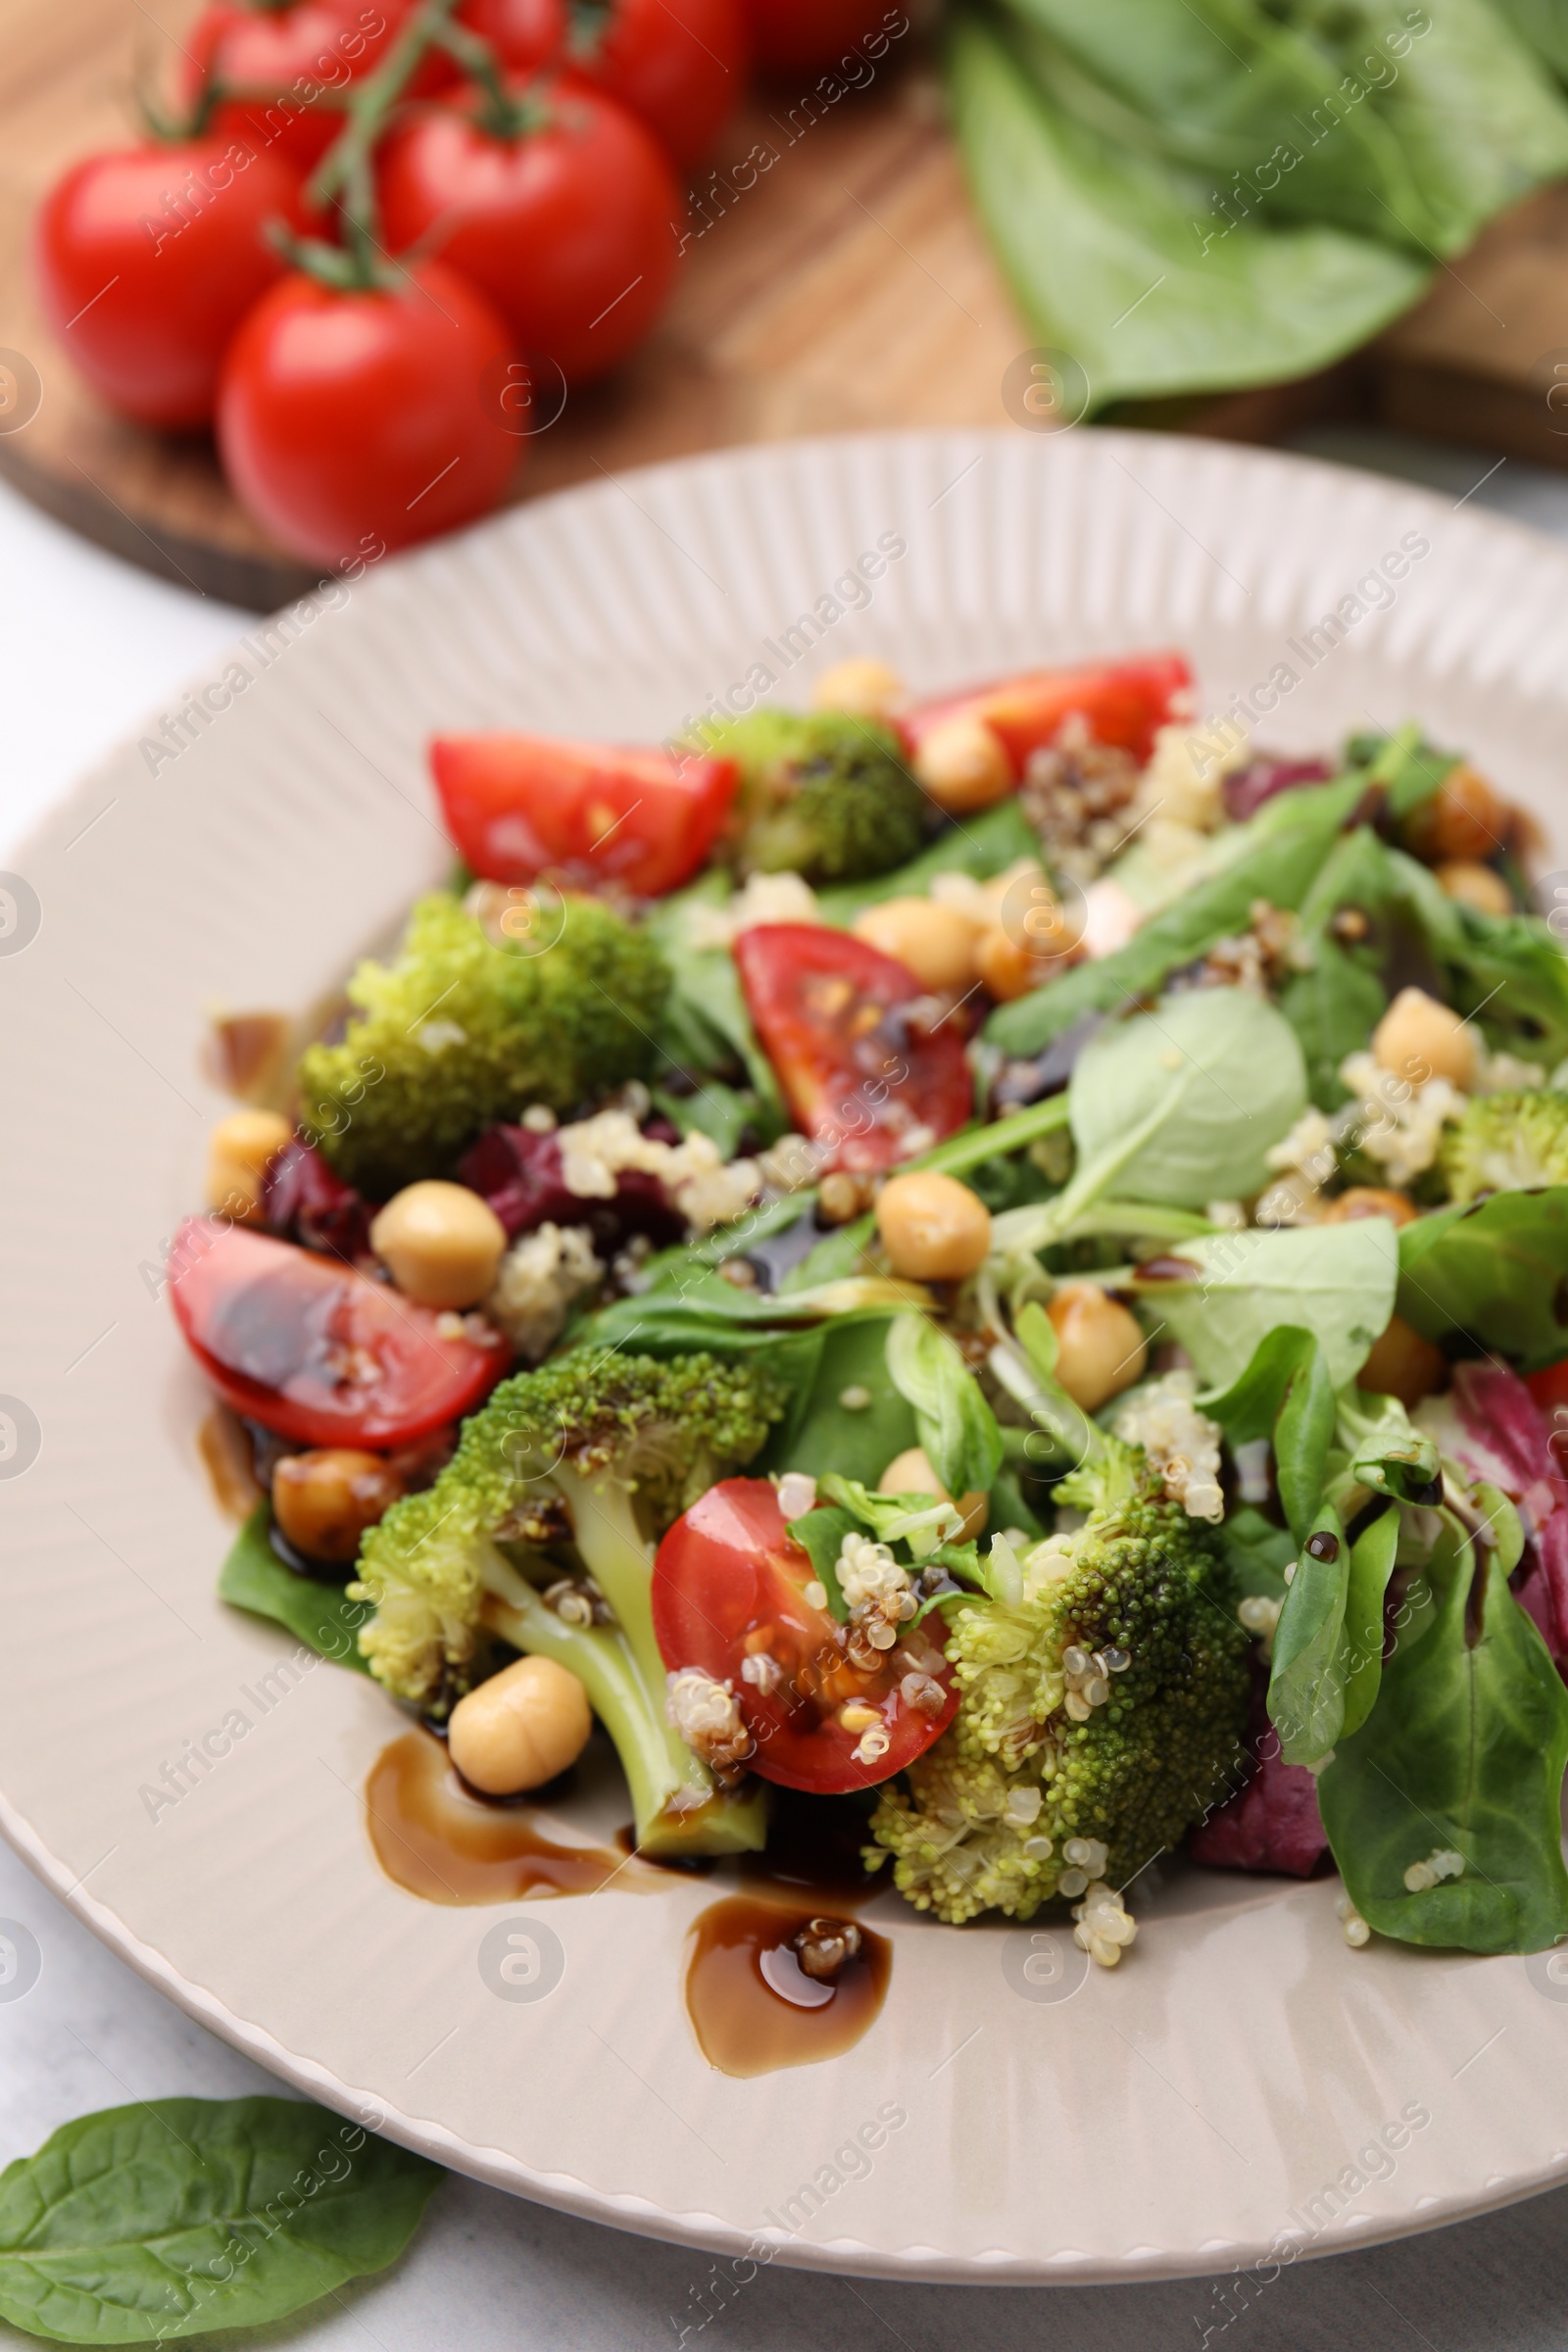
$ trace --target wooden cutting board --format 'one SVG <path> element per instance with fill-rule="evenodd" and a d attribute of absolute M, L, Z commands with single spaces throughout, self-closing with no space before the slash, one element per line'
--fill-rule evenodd
<path fill-rule="evenodd" d="M 1035 340 L 1014 310 L 976 225 L 943 123 L 938 84 L 925 61 L 890 58 L 877 81 L 809 122 L 781 99 L 756 98 L 724 134 L 716 169 L 700 181 L 686 272 L 662 328 L 614 382 L 572 398 L 557 424 L 527 445 L 519 497 L 706 447 L 822 431 L 1005 422 L 1002 382 L 1010 363 Z M 0 355 L 19 352 L 41 379 L 41 405 L 24 428 L 0 432 L 0 472 L 49 511 L 121 556 L 207 594 L 267 611 L 301 592 L 313 576 L 264 538 L 228 496 L 208 439 L 156 436 L 116 418 L 81 383 L 40 318 L 25 259 L 30 215 L 41 193 L 71 159 L 125 139 L 135 123 L 134 84 L 163 75 L 193 0 L 0 0 Z M 1547 409 L 1537 363 L 1568 339 L 1568 191 L 1555 191 L 1499 226 L 1368 360 L 1300 385 L 1167 410 L 1150 419 L 1257 441 L 1325 416 L 1378 416 L 1456 439 L 1479 438 L 1554 463 L 1568 463 L 1568 348 L 1564 348 L 1563 414 Z M 759 151 L 775 159 L 756 177 L 739 167 Z"/>

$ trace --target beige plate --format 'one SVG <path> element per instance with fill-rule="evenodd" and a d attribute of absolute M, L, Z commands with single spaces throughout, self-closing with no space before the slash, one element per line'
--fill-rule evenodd
<path fill-rule="evenodd" d="M 887 2007 L 857 2050 L 834 2062 L 743 2082 L 710 2072 L 695 2047 L 678 1995 L 684 1932 L 710 1894 L 701 1882 L 527 1907 L 559 1940 L 565 1972 L 543 1999 L 498 1998 L 484 1941 L 511 1913 L 421 1905 L 378 1875 L 362 1828 L 360 1786 L 398 1717 L 372 1686 L 326 1664 L 300 1676 L 281 1631 L 221 1608 L 213 1582 L 227 1536 L 195 1456 L 203 1396 L 159 1292 L 166 1237 L 198 1195 L 204 1130 L 221 1106 L 197 1073 L 209 1009 L 308 1004 L 446 863 L 421 760 L 431 730 L 503 724 L 650 739 L 747 676 L 798 699 L 828 661 L 871 651 L 927 690 L 1028 663 L 1174 644 L 1193 654 L 1209 710 L 1274 675 L 1263 741 L 1299 750 L 1417 714 L 1567 835 L 1558 795 L 1568 716 L 1568 552 L 1422 493 L 1309 464 L 1199 443 L 1084 433 L 845 440 L 720 455 L 557 497 L 368 577 L 333 606 L 258 630 L 211 679 L 187 748 L 128 744 L 18 855 L 17 915 L 0 944 L 0 1097 L 7 1106 L 0 1484 L 5 1657 L 0 1821 L 23 1854 L 111 1945 L 203 2023 L 328 2104 L 383 2115 L 391 2134 L 505 2188 L 633 2230 L 735 2253 L 771 2228 L 778 2260 L 811 2267 L 948 2279 L 1098 2280 L 1214 2270 L 1262 2257 L 1282 2232 L 1314 2252 L 1424 2228 L 1520 2196 L 1568 2175 L 1560 2084 L 1568 2007 L 1545 1963 L 1345 1947 L 1335 1888 L 1190 1873 L 1144 1896 L 1145 1932 L 1128 1966 L 1080 1984 L 1060 1931 L 934 1928 L 884 1896 L 872 1915 L 897 1947 Z M 144 1791 L 192 1743 L 222 1754 L 159 1810 Z M 1338 609 L 1344 640 L 1312 663 L 1301 631 Z M 846 574 L 878 542 L 895 557 L 869 592 Z"/>

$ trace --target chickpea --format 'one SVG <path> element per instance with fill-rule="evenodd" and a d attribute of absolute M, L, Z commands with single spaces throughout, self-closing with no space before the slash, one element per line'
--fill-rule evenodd
<path fill-rule="evenodd" d="M 1464 1092 L 1474 1083 L 1478 1058 L 1475 1035 L 1456 1012 L 1415 987 L 1407 987 L 1396 996 L 1372 1035 L 1372 1052 L 1378 1064 L 1418 1088 L 1434 1077 L 1444 1077 Z"/>
<path fill-rule="evenodd" d="M 968 1187 L 946 1175 L 930 1171 L 913 1171 L 892 1177 L 877 1196 L 874 1216 L 894 1273 L 915 1280 L 955 1280 L 975 1272 L 990 1252 L 991 1217 L 983 1202 Z"/>
<path fill-rule="evenodd" d="M 1441 1350 L 1396 1314 L 1377 1340 L 1356 1378 L 1358 1385 L 1370 1393 L 1394 1396 L 1409 1410 L 1446 1384 L 1448 1363 Z"/>
<path fill-rule="evenodd" d="M 1446 893 L 1458 902 L 1488 914 L 1506 915 L 1515 911 L 1512 894 L 1502 876 L 1488 865 L 1464 859 L 1445 861 L 1436 868 L 1436 878 Z"/>
<path fill-rule="evenodd" d="M 525 1655 L 466 1695 L 451 1712 L 448 1753 L 465 1780 L 485 1794 L 506 1795 L 544 1786 L 568 1768 L 580 1754 L 592 1729 L 592 1716 L 585 1690 L 577 1677 L 551 1658 Z"/>
<path fill-rule="evenodd" d="M 414 1302 L 436 1308 L 455 1309 L 473 1306 L 492 1290 L 507 1244 L 506 1230 L 487 1202 L 466 1186 L 427 1179 L 403 1189 L 379 1211 L 370 1228 L 370 1247 L 388 1267 L 398 1288 Z"/>
<path fill-rule="evenodd" d="M 977 973 L 988 993 L 997 1003 L 1009 1003 L 1042 985 L 1056 967 L 1038 959 L 1025 944 L 1013 939 L 1000 922 L 983 932 L 974 951 Z"/>
<path fill-rule="evenodd" d="M 292 1131 L 289 1121 L 273 1110 L 244 1108 L 227 1116 L 214 1129 L 209 1142 L 206 1182 L 209 1207 L 244 1222 L 261 1221 L 263 1180 L 268 1161 L 289 1141 Z"/>
<path fill-rule="evenodd" d="M 880 661 L 864 657 L 849 659 L 831 667 L 815 683 L 812 696 L 813 708 L 884 721 L 898 711 L 907 698 L 904 682 L 897 672 Z"/>
<path fill-rule="evenodd" d="M 1349 1188 L 1326 1206 L 1319 1221 L 1330 1224 L 1375 1217 L 1387 1217 L 1397 1227 L 1413 1221 L 1419 1212 L 1403 1193 L 1384 1188 L 1358 1186 Z"/>
<path fill-rule="evenodd" d="M 1484 860 L 1508 844 L 1514 829 L 1513 813 L 1489 782 L 1471 767 L 1463 763 L 1451 770 L 1432 796 L 1414 813 L 1403 830 L 1407 844 L 1416 855 L 1431 863 L 1455 860 Z"/>
<path fill-rule="evenodd" d="M 856 935 L 906 967 L 925 990 L 961 991 L 972 987 L 975 977 L 976 923 L 958 907 L 916 896 L 889 900 L 865 909 L 852 926 Z"/>
<path fill-rule="evenodd" d="M 971 713 L 941 720 L 924 736 L 913 758 L 913 772 L 937 805 L 950 813 L 966 813 L 988 808 L 1011 792 L 1015 781 L 1010 759 L 1004 741 L 986 721 Z"/>
<path fill-rule="evenodd" d="M 372 1453 L 354 1449 L 323 1448 L 280 1456 L 271 1475 L 271 1501 L 277 1526 L 290 1545 L 308 1559 L 343 1564 L 355 1560 L 364 1531 L 377 1523 L 405 1491 L 402 1479 L 387 1461 Z"/>
<path fill-rule="evenodd" d="M 885 1494 L 918 1494 L 955 1501 L 937 1476 L 924 1450 L 914 1446 L 898 1455 L 884 1470 L 878 1483 L 878 1492 Z M 989 1497 L 984 1494 L 974 1490 L 954 1502 L 963 1519 L 958 1541 L 975 1539 L 985 1528 L 989 1514 Z"/>
<path fill-rule="evenodd" d="M 1057 1290 L 1047 1310 L 1057 1340 L 1056 1379 L 1069 1396 L 1087 1412 L 1093 1412 L 1141 1378 L 1147 1366 L 1147 1341 L 1132 1312 L 1094 1283 L 1067 1283 Z"/>

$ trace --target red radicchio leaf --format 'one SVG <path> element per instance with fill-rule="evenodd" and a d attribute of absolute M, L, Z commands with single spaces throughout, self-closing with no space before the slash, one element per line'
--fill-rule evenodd
<path fill-rule="evenodd" d="M 1266 802 L 1282 791 L 1330 779 L 1337 771 L 1332 764 L 1322 760 L 1286 760 L 1262 755 L 1225 780 L 1223 789 L 1226 816 L 1233 822 L 1245 822 Z"/>
<path fill-rule="evenodd" d="M 556 1133 L 539 1134 L 518 1126 L 499 1125 L 480 1137 L 459 1164 L 458 1178 L 485 1199 L 513 1240 L 548 1221 L 561 1226 L 589 1226 L 600 1256 L 614 1253 L 632 1235 L 645 1234 L 656 1247 L 666 1247 L 684 1238 L 686 1223 L 656 1175 L 637 1170 L 620 1171 L 613 1199 L 586 1199 L 570 1192 L 564 1184 L 562 1152 Z M 662 1121 L 657 1134 L 669 1141 L 675 1132 Z"/>
<path fill-rule="evenodd" d="M 1187 1849 L 1193 1859 L 1208 1867 L 1310 1877 L 1329 1848 L 1320 1814 L 1315 1776 L 1304 1768 L 1284 1763 L 1266 1708 L 1267 1670 L 1254 1657 L 1247 1740 L 1251 1772 L 1245 1786 L 1209 1816 L 1189 1838 Z"/>
<path fill-rule="evenodd" d="M 1560 1671 L 1568 1680 L 1568 1482 L 1553 1452 L 1548 1423 L 1523 1381 L 1506 1365 L 1489 1360 L 1456 1365 L 1449 1394 L 1419 1406 L 1415 1418 L 1467 1477 L 1498 1486 L 1517 1506 L 1527 1539 L 1522 1570 L 1515 1580 L 1516 1597 L 1538 1625 Z"/>

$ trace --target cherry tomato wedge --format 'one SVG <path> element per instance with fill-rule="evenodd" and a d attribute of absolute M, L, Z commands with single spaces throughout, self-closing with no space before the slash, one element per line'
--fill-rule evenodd
<path fill-rule="evenodd" d="M 835 1148 L 835 1165 L 854 1172 L 887 1168 L 954 1134 L 972 1117 L 974 1090 L 959 1026 L 953 1017 L 930 1013 L 931 1001 L 907 967 L 849 934 L 822 925 L 763 925 L 739 934 L 733 951 L 755 1024 L 800 1126 L 819 1143 Z"/>
<path fill-rule="evenodd" d="M 1002 739 L 1020 777 L 1032 752 L 1051 745 L 1068 717 L 1082 717 L 1096 743 L 1126 750 L 1141 761 L 1150 758 L 1157 728 L 1171 719 L 1175 698 L 1192 687 L 1192 673 L 1182 657 L 1170 654 L 1118 663 L 1033 672 L 922 706 L 905 716 L 901 727 L 911 754 L 933 727 L 958 716 L 980 716 Z"/>
<path fill-rule="evenodd" d="M 774 1487 L 766 1480 L 732 1479 L 715 1486 L 669 1530 L 657 1553 L 653 1586 L 654 1626 L 662 1656 L 672 1672 L 694 1666 L 731 1686 L 756 1747 L 747 1767 L 782 1786 L 823 1793 L 865 1788 L 906 1767 L 940 1737 L 956 1711 L 958 1695 L 943 1651 L 946 1631 L 936 1611 L 884 1651 L 869 1642 L 866 1627 L 840 1623 L 806 1595 L 816 1577 L 808 1554 L 788 1537 Z M 872 1754 L 859 1753 L 870 1730 Z"/>
<path fill-rule="evenodd" d="M 390 1448 L 412 1442 L 472 1410 L 508 1367 L 507 1347 L 440 1336 L 436 1312 L 415 1305 L 385 1285 L 331 1258 L 213 1218 L 196 1217 L 180 1226 L 170 1260 L 171 1299 L 183 1335 L 210 1381 L 232 1409 L 279 1435 L 311 1446 Z"/>
<path fill-rule="evenodd" d="M 430 747 L 433 773 L 451 837 L 475 876 L 507 883 L 525 883 L 546 872 L 581 889 L 613 881 L 640 896 L 656 897 L 685 882 L 706 860 L 735 792 L 739 771 L 732 760 L 694 757 L 678 760 L 670 753 L 510 734 L 439 738 Z"/>

